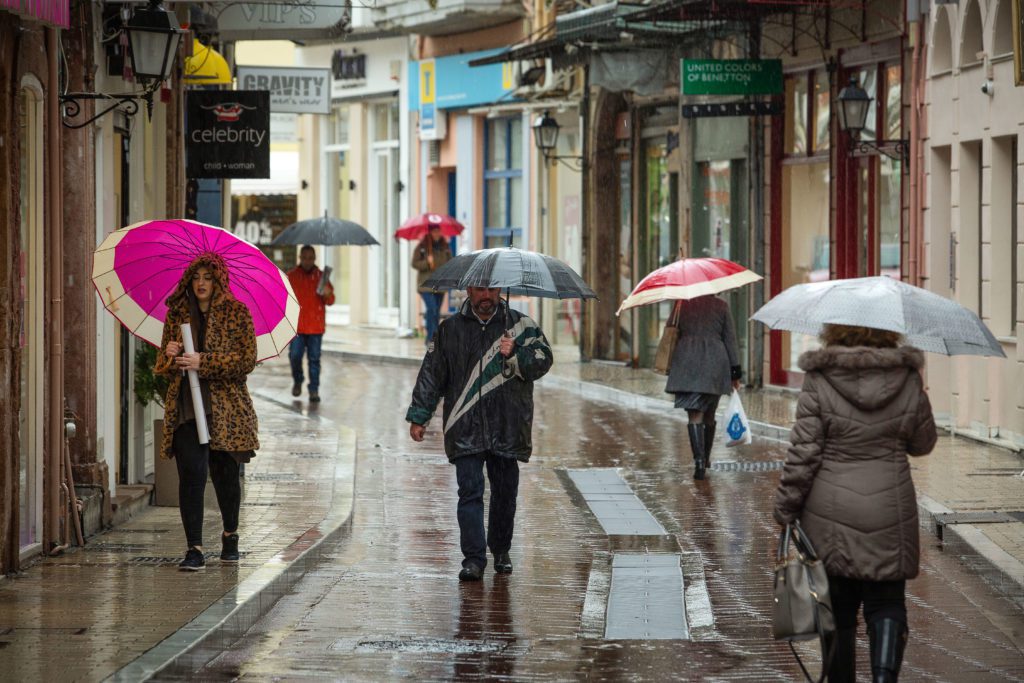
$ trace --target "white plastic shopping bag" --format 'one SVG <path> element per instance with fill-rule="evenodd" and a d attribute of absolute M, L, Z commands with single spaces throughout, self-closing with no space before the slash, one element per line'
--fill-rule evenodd
<path fill-rule="evenodd" d="M 726 429 L 729 439 L 726 446 L 734 446 L 744 444 L 750 444 L 752 441 L 749 422 L 742 405 L 738 391 L 734 389 L 731 396 L 726 413 Z"/>

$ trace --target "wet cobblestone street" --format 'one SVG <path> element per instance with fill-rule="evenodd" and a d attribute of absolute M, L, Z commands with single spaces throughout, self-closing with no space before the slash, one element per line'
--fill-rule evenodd
<path fill-rule="evenodd" d="M 307 575 L 240 640 L 189 678 L 203 680 L 626 680 L 630 681 L 709 680 L 794 681 L 801 676 L 788 647 L 770 639 L 771 574 L 778 529 L 769 513 L 785 445 L 758 439 L 750 446 L 727 450 L 719 439 L 708 481 L 693 482 L 684 423 L 577 397 L 574 393 L 537 384 L 533 460 L 522 467 L 516 532 L 511 555 L 516 570 L 509 576 L 496 575 L 489 566 L 481 583 L 460 584 L 455 472 L 442 453 L 439 418 L 430 424 L 425 442 L 412 443 L 404 417 L 416 369 L 392 364 L 359 363 L 325 356 L 319 413 L 358 432 L 355 503 L 347 532 L 326 551 L 327 559 Z M 911 634 L 901 681 L 1024 681 L 1024 613 L 995 593 L 955 556 L 943 552 L 936 537 L 922 529 L 922 574 L 908 589 Z M 622 553 L 676 553 L 680 555 L 690 640 L 605 640 L 605 615 L 612 555 Z M 607 536 L 569 477 L 567 469 L 615 468 L 667 534 L 656 536 Z M 252 375 L 254 394 L 308 411 L 304 400 L 291 400 L 286 362 L 274 361 Z M 857 669 L 867 681 L 867 643 L 861 626 Z"/>

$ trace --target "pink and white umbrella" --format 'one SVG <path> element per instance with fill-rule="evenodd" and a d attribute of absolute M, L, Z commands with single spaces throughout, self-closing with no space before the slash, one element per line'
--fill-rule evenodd
<path fill-rule="evenodd" d="M 669 300 L 687 300 L 707 295 L 719 293 L 761 280 L 761 276 L 732 261 L 719 258 L 707 257 L 681 259 L 652 272 L 642 279 L 623 302 L 616 313 L 618 315 L 628 308 Z"/>
<path fill-rule="evenodd" d="M 197 257 L 205 253 L 217 253 L 228 266 L 231 293 L 250 309 L 255 329 L 258 361 L 279 355 L 296 334 L 299 305 L 286 275 L 255 246 L 224 229 L 185 219 L 143 221 L 111 233 L 94 252 L 93 283 L 106 308 L 132 333 L 154 346 L 159 346 L 167 312 L 166 299 L 174 290 L 187 267 Z"/>

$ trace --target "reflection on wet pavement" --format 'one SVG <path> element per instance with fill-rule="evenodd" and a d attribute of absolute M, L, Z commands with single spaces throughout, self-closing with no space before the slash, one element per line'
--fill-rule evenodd
<path fill-rule="evenodd" d="M 489 570 L 481 583 L 460 584 L 454 472 L 443 455 L 438 420 L 420 445 L 410 441 L 402 418 L 415 376 L 414 368 L 325 360 L 322 414 L 360 431 L 356 502 L 349 535 L 242 639 L 196 676 L 250 680 L 326 677 L 348 680 L 729 680 L 794 681 L 801 677 L 788 648 L 770 637 L 770 589 L 777 528 L 770 515 L 770 499 L 778 478 L 777 469 L 714 470 L 703 483 L 691 480 L 684 423 L 642 413 L 629 413 L 539 384 L 536 396 L 535 457 L 523 468 L 511 576 L 499 576 Z M 909 584 L 911 636 L 904 667 L 905 680 L 1024 681 L 1024 616 L 923 534 L 922 576 Z M 605 640 L 600 637 L 613 557 L 625 553 L 677 553 L 686 588 L 704 581 L 707 597 L 686 600 L 692 640 Z M 618 467 L 631 490 L 669 535 L 661 537 L 607 535 L 565 474 L 566 469 Z M 771 462 L 783 459 L 782 446 L 757 442 L 734 451 L 716 446 L 712 461 Z M 291 384 L 285 364 L 275 363 L 258 373 L 264 391 L 285 397 Z M 869 671 L 863 627 L 858 648 L 858 670 Z"/>

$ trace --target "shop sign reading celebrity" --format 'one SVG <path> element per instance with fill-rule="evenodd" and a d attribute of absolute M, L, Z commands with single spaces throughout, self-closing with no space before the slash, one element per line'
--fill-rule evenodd
<path fill-rule="evenodd" d="M 270 93 L 266 91 L 187 91 L 186 164 L 186 173 L 189 178 L 268 178 L 270 174 Z"/>

